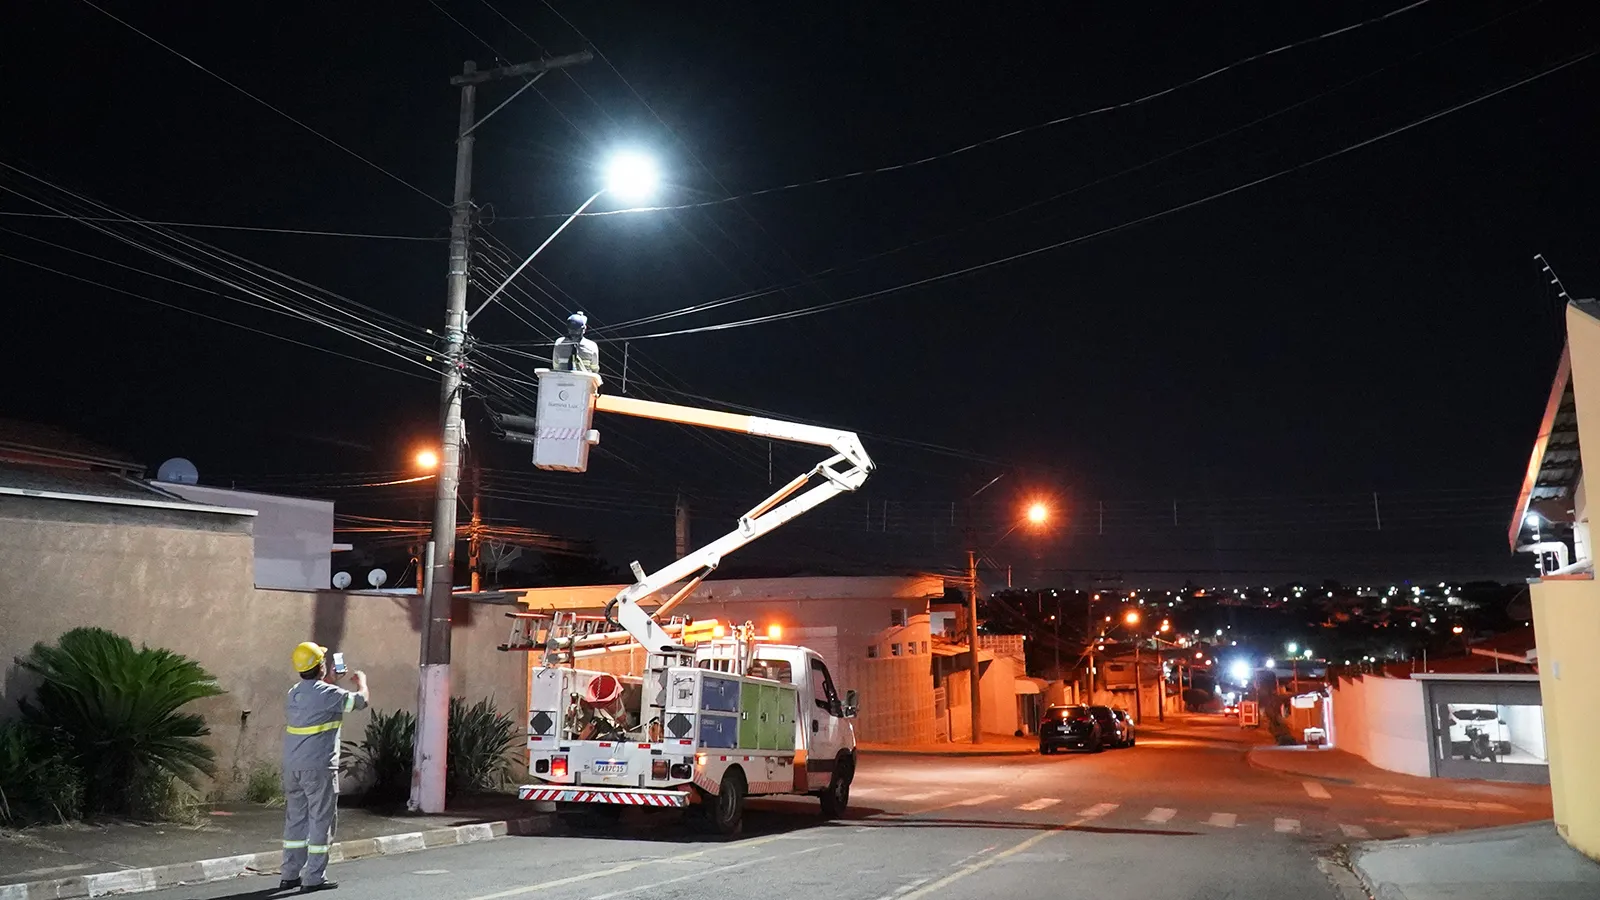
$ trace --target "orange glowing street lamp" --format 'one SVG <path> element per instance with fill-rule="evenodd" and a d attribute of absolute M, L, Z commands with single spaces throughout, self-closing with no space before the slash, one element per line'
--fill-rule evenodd
<path fill-rule="evenodd" d="M 439 459 L 438 454 L 433 450 L 429 449 L 425 449 L 417 452 L 414 458 L 414 462 L 419 469 L 430 470 L 436 469 L 439 463 Z"/>
<path fill-rule="evenodd" d="M 1035 502 L 1029 506 L 1026 512 L 1026 517 L 1030 524 L 1037 525 L 1045 523 L 1049 518 L 1049 510 L 1047 506 L 1041 502 Z"/>
<path fill-rule="evenodd" d="M 1137 625 L 1140 621 L 1140 614 L 1136 611 L 1131 611 L 1131 610 L 1124 615 L 1124 622 L 1129 625 Z"/>

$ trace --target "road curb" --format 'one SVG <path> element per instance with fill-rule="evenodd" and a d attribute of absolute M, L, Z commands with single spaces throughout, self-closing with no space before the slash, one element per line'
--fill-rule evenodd
<path fill-rule="evenodd" d="M 277 850 L 183 863 L 15 884 L 0 884 L 0 900 L 68 900 L 145 892 L 179 886 L 224 880 L 241 876 L 277 874 L 281 865 L 281 850 Z M 548 816 L 530 817 L 442 828 L 333 843 L 330 848 L 330 864 L 488 841 L 511 835 L 534 835 L 549 830 Z"/>
<path fill-rule="evenodd" d="M 1257 750 L 1261 747 L 1252 747 L 1246 754 L 1246 761 L 1251 767 L 1261 771 L 1343 785 L 1350 785 L 1357 784 L 1357 780 L 1353 779 L 1301 771 L 1264 764 L 1257 759 Z"/>

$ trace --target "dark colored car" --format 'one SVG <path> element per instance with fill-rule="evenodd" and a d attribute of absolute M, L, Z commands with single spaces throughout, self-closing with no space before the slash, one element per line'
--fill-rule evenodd
<path fill-rule="evenodd" d="M 1090 707 L 1083 705 L 1049 707 L 1042 716 L 1038 731 L 1040 743 L 1040 754 L 1045 755 L 1054 753 L 1058 748 L 1065 747 L 1084 749 L 1094 753 L 1102 750 L 1103 732 L 1101 723 L 1091 711 Z"/>
<path fill-rule="evenodd" d="M 1130 746 L 1133 738 L 1131 721 L 1127 717 L 1125 712 L 1120 719 L 1118 714 L 1122 710 L 1116 710 L 1106 706 L 1097 705 L 1088 707 L 1090 715 L 1094 717 L 1100 726 L 1101 739 L 1104 744 L 1115 747 L 1123 747 Z"/>

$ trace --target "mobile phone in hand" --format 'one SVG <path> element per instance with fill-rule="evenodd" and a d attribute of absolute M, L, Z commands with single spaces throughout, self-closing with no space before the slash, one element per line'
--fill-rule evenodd
<path fill-rule="evenodd" d="M 342 652 L 333 652 L 332 657 L 333 673 L 341 675 L 346 673 L 347 669 Z"/>

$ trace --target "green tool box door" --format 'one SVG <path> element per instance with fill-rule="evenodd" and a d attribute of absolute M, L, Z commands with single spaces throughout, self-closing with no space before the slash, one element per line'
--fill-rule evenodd
<path fill-rule="evenodd" d="M 760 715 L 764 685 L 757 683 L 746 681 L 741 684 L 739 735 L 738 748 L 742 750 L 760 749 L 761 729 L 762 725 Z"/>

